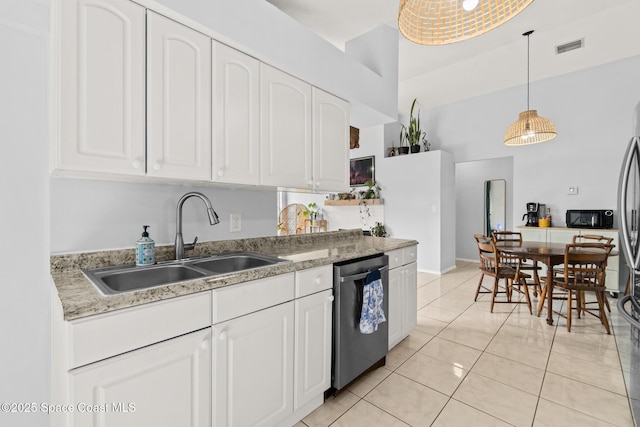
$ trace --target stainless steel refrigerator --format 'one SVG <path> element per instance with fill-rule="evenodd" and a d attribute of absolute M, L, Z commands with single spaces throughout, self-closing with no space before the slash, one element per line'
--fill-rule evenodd
<path fill-rule="evenodd" d="M 620 313 L 631 325 L 631 337 L 637 346 L 640 333 L 640 243 L 638 234 L 640 230 L 640 136 L 634 136 L 627 147 L 622 166 L 619 184 L 618 201 L 618 207 L 620 227 L 620 244 L 630 271 L 629 294 L 619 299 L 618 308 Z"/>

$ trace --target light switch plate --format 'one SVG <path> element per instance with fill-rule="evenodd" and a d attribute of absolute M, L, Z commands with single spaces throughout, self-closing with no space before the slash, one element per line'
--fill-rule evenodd
<path fill-rule="evenodd" d="M 570 195 L 577 195 L 578 193 L 578 187 L 576 186 L 569 186 L 568 189 L 567 194 Z"/>
<path fill-rule="evenodd" d="M 238 214 L 230 214 L 230 232 L 238 232 L 242 231 L 242 221 L 241 214 L 237 213 Z"/>

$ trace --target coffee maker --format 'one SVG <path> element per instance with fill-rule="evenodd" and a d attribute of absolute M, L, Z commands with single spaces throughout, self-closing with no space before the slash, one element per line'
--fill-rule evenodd
<path fill-rule="evenodd" d="M 527 209 L 527 213 L 523 215 L 523 221 L 526 217 L 526 226 L 533 226 L 537 227 L 539 218 L 544 217 L 546 208 L 545 205 L 538 203 L 534 202 L 530 202 L 526 204 Z"/>

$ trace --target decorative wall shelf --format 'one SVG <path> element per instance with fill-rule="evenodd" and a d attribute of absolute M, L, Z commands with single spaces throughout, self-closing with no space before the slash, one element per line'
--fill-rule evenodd
<path fill-rule="evenodd" d="M 352 199 L 350 200 L 325 200 L 324 202 L 325 206 L 354 206 L 359 205 L 363 203 L 367 205 L 380 205 L 384 204 L 384 199 Z"/>

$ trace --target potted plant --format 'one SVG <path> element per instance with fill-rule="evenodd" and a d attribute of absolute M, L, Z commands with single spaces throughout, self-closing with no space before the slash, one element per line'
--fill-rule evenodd
<path fill-rule="evenodd" d="M 367 186 L 367 189 L 362 192 L 361 191 L 362 197 L 362 199 L 376 199 L 380 198 L 379 196 L 381 189 L 381 187 L 374 181 L 369 180 L 364 183 L 365 186 Z"/>
<path fill-rule="evenodd" d="M 398 155 L 405 155 L 409 153 L 409 147 L 410 146 L 406 145 L 406 140 L 404 136 L 404 127 L 401 123 L 400 138 L 400 143 L 398 149 L 397 147 Z"/>
<path fill-rule="evenodd" d="M 425 151 L 429 151 L 429 144 L 426 138 L 426 132 L 421 129 L 420 120 L 420 110 L 415 118 L 413 114 L 417 98 L 415 98 L 412 103 L 409 120 L 409 125 L 407 126 L 401 123 L 400 139 L 401 137 L 401 146 L 405 140 L 409 145 L 412 153 L 420 152 L 420 145 L 421 143 L 425 146 Z"/>
<path fill-rule="evenodd" d="M 374 227 L 371 228 L 371 232 L 372 236 L 379 237 L 386 237 L 389 235 L 388 234 L 385 227 L 382 223 L 378 222 L 376 222 L 374 226 Z"/>
<path fill-rule="evenodd" d="M 314 222 L 318 217 L 319 212 L 319 208 L 315 202 L 308 204 L 308 210 L 304 211 L 303 215 L 309 218 L 307 221 L 308 221 L 309 227 L 309 232 L 312 233 L 314 228 Z"/>

